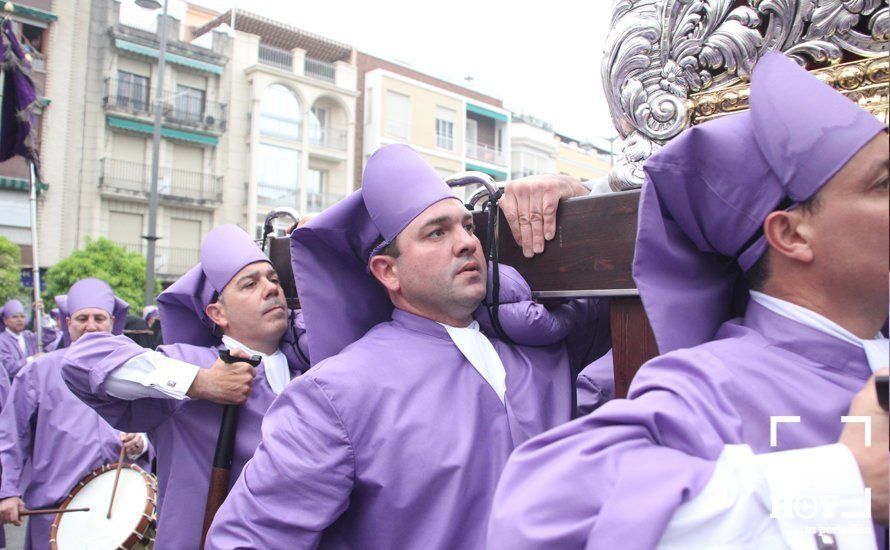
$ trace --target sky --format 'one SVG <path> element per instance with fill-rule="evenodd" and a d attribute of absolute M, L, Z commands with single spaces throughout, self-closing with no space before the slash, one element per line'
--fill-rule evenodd
<path fill-rule="evenodd" d="M 599 75 L 602 51 L 609 23 L 611 0 L 556 0 L 531 2 L 524 0 L 449 0 L 438 2 L 411 0 L 194 0 L 199 4 L 223 11 L 235 6 L 350 45 L 368 53 L 406 63 L 417 70 L 465 84 L 464 77 L 472 76 L 469 87 L 502 99 L 507 109 L 537 117 L 551 123 L 556 131 L 582 141 L 615 136 Z"/>

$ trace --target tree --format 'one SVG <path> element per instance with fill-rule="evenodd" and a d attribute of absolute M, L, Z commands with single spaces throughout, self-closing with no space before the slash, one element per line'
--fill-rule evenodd
<path fill-rule="evenodd" d="M 76 251 L 50 268 L 46 273 L 47 285 L 47 303 L 53 296 L 66 294 L 71 285 L 82 278 L 95 277 L 106 281 L 114 291 L 116 295 L 129 303 L 132 312 L 141 312 L 144 302 L 144 290 L 146 270 L 146 259 L 139 253 L 128 252 L 122 247 L 103 237 L 94 241 L 87 236 L 85 247 Z M 156 280 L 156 295 L 161 289 L 160 283 Z"/>
<path fill-rule="evenodd" d="M 21 281 L 20 247 L 4 237 L 0 236 L 0 307 L 10 298 L 21 296 L 24 292 Z"/>

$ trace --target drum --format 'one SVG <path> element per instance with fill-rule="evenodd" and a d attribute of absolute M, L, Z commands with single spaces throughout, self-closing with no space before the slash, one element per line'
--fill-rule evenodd
<path fill-rule="evenodd" d="M 87 512 L 59 513 L 55 518 L 50 531 L 50 546 L 52 550 L 87 549 L 91 550 L 152 548 L 156 526 L 156 478 L 135 465 L 124 465 L 121 471 L 112 511 L 111 518 L 106 517 L 116 475 L 117 464 L 109 464 L 94 470 L 78 483 L 61 505 L 60 509 L 89 508 Z"/>

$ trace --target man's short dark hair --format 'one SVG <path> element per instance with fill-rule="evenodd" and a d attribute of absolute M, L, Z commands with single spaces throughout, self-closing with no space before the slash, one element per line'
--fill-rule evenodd
<path fill-rule="evenodd" d="M 389 256 L 387 257 L 398 258 L 400 255 L 400 251 L 397 242 L 397 238 L 381 249 L 378 255 Z"/>
<path fill-rule="evenodd" d="M 769 277 L 770 273 L 767 250 L 745 273 L 745 277 L 751 290 L 759 291 L 762 290 Z M 821 205 L 819 197 L 820 193 L 818 192 L 798 205 L 797 208 L 809 215 L 816 213 L 819 209 Z"/>

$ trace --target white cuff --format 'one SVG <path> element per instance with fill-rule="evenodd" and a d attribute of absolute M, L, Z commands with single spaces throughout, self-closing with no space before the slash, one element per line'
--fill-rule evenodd
<path fill-rule="evenodd" d="M 172 398 L 180 400 L 188 399 L 187 393 L 198 373 L 200 368 L 195 365 L 160 355 L 155 362 L 155 369 L 144 378 L 143 385 L 150 387 Z"/>
<path fill-rule="evenodd" d="M 770 516 L 776 520 L 787 544 L 793 548 L 816 548 L 816 533 L 827 533 L 826 537 L 833 537 L 838 548 L 872 549 L 877 548 L 871 516 L 871 494 L 865 489 L 858 466 L 850 450 L 843 443 L 824 446 L 756 455 L 755 462 L 769 484 Z"/>

